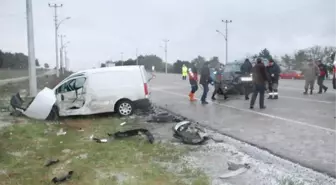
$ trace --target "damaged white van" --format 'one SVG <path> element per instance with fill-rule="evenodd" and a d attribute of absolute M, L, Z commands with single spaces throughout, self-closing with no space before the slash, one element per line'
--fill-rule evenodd
<path fill-rule="evenodd" d="M 23 102 L 19 94 L 14 95 L 11 100 L 11 104 L 14 109 L 19 111 L 29 117 L 37 119 L 44 119 L 51 120 L 55 119 L 59 116 L 88 115 L 101 113 L 116 112 L 122 116 L 127 116 L 132 114 L 135 109 L 140 108 L 146 108 L 150 106 L 149 95 L 150 95 L 148 83 L 150 79 L 144 67 L 145 66 L 119 66 L 115 67 L 110 67 L 86 70 L 77 72 L 71 75 L 58 84 L 53 89 L 45 88 L 37 94 L 37 96 L 27 103 Z"/>

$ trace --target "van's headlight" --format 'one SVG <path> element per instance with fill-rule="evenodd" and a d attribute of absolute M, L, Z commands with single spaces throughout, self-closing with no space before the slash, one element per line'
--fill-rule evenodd
<path fill-rule="evenodd" d="M 252 77 L 241 77 L 240 80 L 244 82 L 248 81 L 252 81 Z"/>

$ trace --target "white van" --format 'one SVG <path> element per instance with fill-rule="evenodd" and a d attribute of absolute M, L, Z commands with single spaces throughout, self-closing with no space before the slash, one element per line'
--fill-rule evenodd
<path fill-rule="evenodd" d="M 92 69 L 77 72 L 71 75 L 62 81 L 53 89 L 45 88 L 37 94 L 37 95 L 29 105 L 25 108 L 22 108 L 23 102 L 18 94 L 12 97 L 11 104 L 14 108 L 20 111 L 27 116 L 36 119 L 53 119 L 57 116 L 88 115 L 100 113 L 112 112 L 116 112 L 122 116 L 127 116 L 132 114 L 135 109 L 148 107 L 150 105 L 149 98 L 149 90 L 148 83 L 150 79 L 148 77 L 144 66 L 118 66 L 116 67 L 111 67 Z"/>

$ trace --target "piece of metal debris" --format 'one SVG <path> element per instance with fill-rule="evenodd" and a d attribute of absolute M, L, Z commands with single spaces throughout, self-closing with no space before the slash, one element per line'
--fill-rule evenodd
<path fill-rule="evenodd" d="M 91 134 L 90 139 L 96 141 L 98 143 L 105 143 L 109 140 L 107 139 L 102 139 L 96 138 L 92 135 Z"/>
<path fill-rule="evenodd" d="M 172 122 L 173 120 L 173 116 L 170 114 L 166 112 L 162 112 L 164 113 L 160 113 L 153 115 L 152 115 L 150 120 L 147 120 L 147 122 L 152 122 L 163 123 Z"/>
<path fill-rule="evenodd" d="M 45 165 L 45 167 L 48 167 L 59 162 L 59 160 L 57 159 L 52 159 L 48 161 L 47 161 Z"/>
<path fill-rule="evenodd" d="M 195 145 L 199 145 L 204 144 L 210 139 L 211 139 L 205 131 L 197 126 L 196 124 L 193 124 L 189 121 L 183 121 L 178 123 L 172 128 L 174 133 L 173 136 L 175 138 L 179 139 L 182 143 L 186 144 Z"/>
<path fill-rule="evenodd" d="M 220 176 L 219 178 L 223 179 L 232 177 L 237 176 L 245 172 L 249 169 L 250 169 L 250 165 L 245 163 L 246 164 L 241 164 L 235 163 L 231 161 L 228 161 L 228 170 L 230 170 L 230 171 Z"/>
<path fill-rule="evenodd" d="M 241 174 L 247 171 L 247 169 L 245 168 L 240 168 L 240 169 L 233 171 L 229 171 L 229 172 L 224 174 L 219 177 L 219 178 L 223 179 L 233 177 Z"/>
<path fill-rule="evenodd" d="M 119 125 L 122 126 L 126 124 L 126 122 L 123 122 Z"/>
<path fill-rule="evenodd" d="M 153 144 L 154 142 L 154 137 L 147 129 L 143 129 L 141 128 L 139 129 L 133 129 L 121 132 L 122 131 L 117 132 L 113 134 L 108 133 L 108 134 L 110 137 L 114 137 L 115 139 L 119 139 L 127 137 L 130 137 L 135 136 L 140 134 L 138 133 L 141 133 L 145 135 L 150 143 Z"/>
<path fill-rule="evenodd" d="M 66 133 L 65 130 L 64 132 L 62 127 L 57 133 L 56 135 L 58 136 L 67 134 Z"/>
<path fill-rule="evenodd" d="M 75 171 L 69 171 L 68 174 L 65 175 L 61 177 L 54 177 L 52 180 L 52 182 L 56 184 L 56 183 L 60 183 L 65 182 L 65 181 L 70 179 L 72 176 L 74 172 Z"/>

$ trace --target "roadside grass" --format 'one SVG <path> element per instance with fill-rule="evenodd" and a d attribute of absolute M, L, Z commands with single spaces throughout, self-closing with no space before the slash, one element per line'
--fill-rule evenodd
<path fill-rule="evenodd" d="M 29 75 L 28 70 L 29 69 L 0 69 L 0 80 L 14 78 L 27 76 Z M 36 75 L 41 74 L 47 70 L 44 69 L 36 69 Z"/>
<path fill-rule="evenodd" d="M 144 138 L 140 136 L 111 141 L 107 143 L 97 143 L 89 139 L 92 134 L 97 137 L 106 138 L 106 132 L 112 133 L 124 129 L 120 124 L 123 121 L 112 117 L 108 118 L 87 119 L 69 119 L 64 121 L 64 124 L 48 124 L 31 120 L 26 124 L 15 124 L 0 130 L 0 185 L 28 185 L 51 184 L 51 178 L 66 174 L 70 170 L 74 171 L 72 178 L 65 184 L 80 185 L 112 185 L 116 184 L 129 185 L 135 184 L 140 185 L 184 185 L 188 184 L 197 185 L 205 185 L 209 184 L 209 179 L 205 174 L 196 169 L 192 169 L 180 162 L 179 157 L 188 151 L 182 146 L 176 146 L 166 143 L 159 143 L 151 144 Z M 44 167 L 44 163 L 50 159 L 59 159 L 60 162 L 49 167 Z M 62 127 L 67 133 L 58 137 L 56 134 Z M 169 171 L 169 166 L 174 168 Z M 161 164 L 170 164 L 165 166 Z"/>

